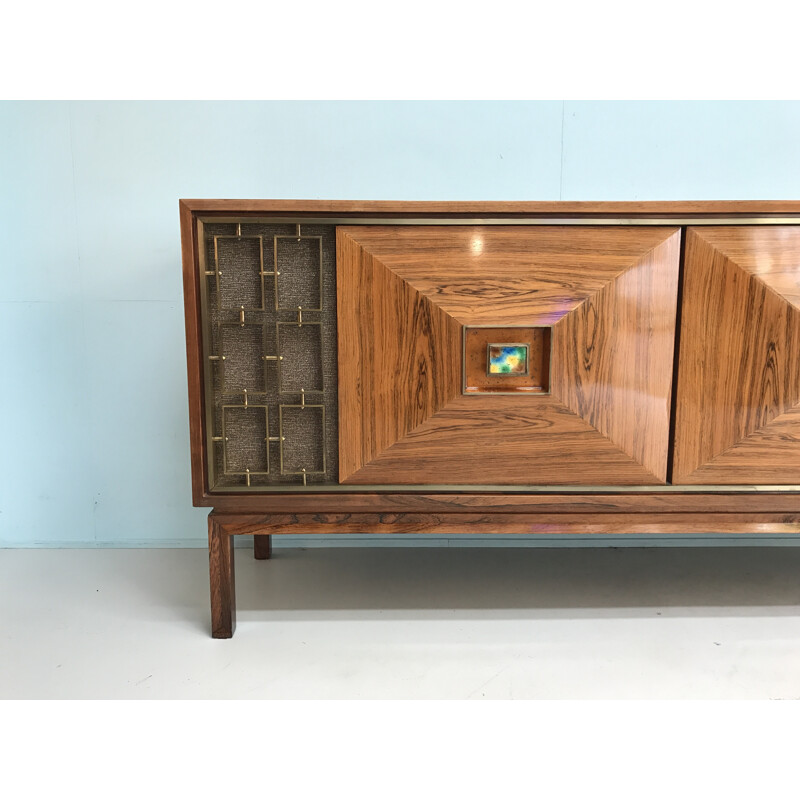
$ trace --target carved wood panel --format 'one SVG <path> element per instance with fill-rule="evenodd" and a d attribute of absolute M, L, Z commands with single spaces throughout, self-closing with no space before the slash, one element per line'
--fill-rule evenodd
<path fill-rule="evenodd" d="M 676 421 L 673 482 L 688 484 L 800 484 L 800 226 L 730 226 L 687 229 Z"/>
<path fill-rule="evenodd" d="M 423 484 L 524 485 L 547 484 L 663 484 L 666 473 L 680 237 L 679 229 L 666 227 L 432 226 L 349 226 L 337 228 L 340 482 L 348 484 Z M 552 327 L 549 394 L 525 395 L 462 394 L 461 342 L 464 326 Z"/>

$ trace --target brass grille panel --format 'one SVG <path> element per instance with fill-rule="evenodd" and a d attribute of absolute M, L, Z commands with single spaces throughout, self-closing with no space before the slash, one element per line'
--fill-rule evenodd
<path fill-rule="evenodd" d="M 338 434 L 336 348 L 335 229 L 333 225 L 275 224 L 243 221 L 199 224 L 201 289 L 206 397 L 206 426 L 210 490 L 248 489 L 255 491 L 338 484 Z"/>

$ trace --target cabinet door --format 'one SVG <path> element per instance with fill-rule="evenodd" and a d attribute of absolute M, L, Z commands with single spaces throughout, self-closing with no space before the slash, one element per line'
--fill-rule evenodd
<path fill-rule="evenodd" d="M 474 226 L 349 226 L 337 228 L 337 293 L 339 432 L 339 479 L 346 484 L 598 485 L 663 483 L 666 479 L 680 240 L 680 230 L 666 227 Z"/>
<path fill-rule="evenodd" d="M 673 481 L 687 484 L 800 484 L 800 228 L 792 226 L 691 227 L 687 232 L 678 378 Z"/>

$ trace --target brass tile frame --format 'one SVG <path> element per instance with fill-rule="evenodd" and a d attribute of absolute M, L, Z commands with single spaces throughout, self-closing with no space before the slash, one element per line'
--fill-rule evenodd
<path fill-rule="evenodd" d="M 213 236 L 214 264 L 214 269 L 205 272 L 206 277 L 215 277 L 217 297 L 217 310 L 221 313 L 226 310 L 236 310 L 259 312 L 266 311 L 266 299 L 264 277 L 271 275 L 275 272 L 264 272 L 264 263 L 263 236 L 259 234 L 251 235 L 241 235 L 241 225 L 239 221 L 236 234 L 221 234 Z M 259 269 L 258 274 L 261 297 L 261 307 L 249 308 L 245 306 L 223 306 L 222 301 L 222 280 L 223 274 L 219 268 L 219 240 L 227 240 L 227 239 L 240 241 L 246 239 L 256 240 L 259 244 Z"/>
<path fill-rule="evenodd" d="M 267 390 L 267 375 L 265 366 L 266 336 L 267 323 L 247 322 L 242 323 L 224 322 L 217 325 L 219 332 L 219 354 L 214 360 L 221 365 L 220 383 L 222 396 L 233 394 L 241 394 L 242 389 L 228 388 L 226 381 L 226 363 L 228 357 L 223 350 L 223 329 L 230 328 L 256 327 L 261 329 L 261 351 L 258 355 L 261 362 L 262 376 L 262 388 L 244 387 L 251 394 L 264 394 Z"/>
<path fill-rule="evenodd" d="M 320 371 L 321 388 L 310 388 L 302 387 L 299 389 L 283 389 L 283 356 L 281 353 L 281 327 L 295 327 L 299 328 L 311 326 L 317 326 L 319 333 L 320 354 L 324 348 L 324 341 L 321 321 L 315 321 L 311 322 L 303 321 L 276 321 L 276 351 L 278 355 L 277 366 L 277 382 L 278 394 L 296 394 L 305 392 L 325 395 L 324 376 L 322 369 Z"/>
<path fill-rule="evenodd" d="M 303 468 L 299 471 L 289 471 L 285 469 L 284 460 L 284 446 L 285 438 L 283 428 L 283 413 L 285 408 L 295 408 L 304 410 L 309 409 L 319 409 L 321 413 L 322 433 L 322 440 L 324 445 L 326 437 L 326 425 L 325 406 L 322 404 L 306 404 L 304 393 L 300 404 L 278 404 L 279 422 L 279 432 L 280 476 L 291 475 L 302 475 L 303 481 L 303 485 L 306 486 L 308 476 L 314 476 L 325 475 L 327 471 L 327 459 L 326 448 L 322 446 L 322 470 L 311 471 Z"/>
<path fill-rule="evenodd" d="M 287 311 L 302 310 L 319 312 L 323 311 L 323 253 L 322 236 L 305 236 L 301 234 L 301 223 L 296 223 L 296 235 L 277 235 L 273 236 L 274 259 L 273 265 L 274 285 L 274 306 L 276 311 Z M 317 240 L 319 252 L 318 271 L 318 302 L 317 307 L 303 306 L 280 306 L 280 298 L 279 277 L 281 273 L 279 268 L 278 249 L 279 240 L 284 239 L 298 241 L 304 240 Z"/>
<path fill-rule="evenodd" d="M 270 476 L 270 468 L 269 442 L 276 440 L 269 434 L 269 406 L 261 404 L 249 404 L 245 393 L 244 404 L 222 404 L 221 409 L 221 424 L 222 432 L 220 437 L 216 437 L 216 441 L 222 441 L 223 474 L 246 477 L 246 485 L 250 487 L 250 480 L 252 476 Z M 246 410 L 259 408 L 264 410 L 265 435 L 264 439 L 266 456 L 266 471 L 246 469 L 242 472 L 228 469 L 227 443 L 229 439 L 227 435 L 226 420 L 227 412 L 232 409 Z"/>

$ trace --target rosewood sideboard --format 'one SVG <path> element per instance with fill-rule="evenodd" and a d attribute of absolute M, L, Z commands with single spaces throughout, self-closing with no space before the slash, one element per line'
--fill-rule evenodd
<path fill-rule="evenodd" d="M 384 202 L 268 200 L 181 200 L 180 210 L 186 319 L 193 503 L 209 508 L 209 548 L 213 637 L 230 638 L 235 626 L 234 535 L 254 534 L 255 558 L 270 558 L 272 535 L 292 533 L 571 534 L 800 533 L 800 202 Z"/>

